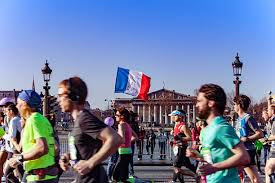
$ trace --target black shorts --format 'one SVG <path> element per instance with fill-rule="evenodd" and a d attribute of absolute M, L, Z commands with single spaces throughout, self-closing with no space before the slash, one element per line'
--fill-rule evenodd
<path fill-rule="evenodd" d="M 173 164 L 174 167 L 181 168 L 183 166 L 184 166 L 189 169 L 195 173 L 196 171 L 196 167 L 192 164 L 191 163 L 189 158 L 187 157 L 186 156 L 186 148 L 188 147 L 181 147 L 183 148 L 179 148 L 178 151 L 178 155 L 176 156 L 175 157 Z"/>
<path fill-rule="evenodd" d="M 244 166 L 245 168 L 248 167 L 255 165 L 256 165 L 255 156 L 256 158 L 256 149 L 252 149 L 254 150 L 247 150 L 248 153 L 250 157 L 250 163 Z"/>

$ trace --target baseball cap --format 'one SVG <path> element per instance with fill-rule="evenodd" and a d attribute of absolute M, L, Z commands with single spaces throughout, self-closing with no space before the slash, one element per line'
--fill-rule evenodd
<path fill-rule="evenodd" d="M 9 97 L 4 97 L 6 98 L 2 98 L 0 101 L 0 106 L 4 106 L 8 103 L 13 103 L 14 105 L 14 100 L 13 99 Z"/>
<path fill-rule="evenodd" d="M 40 109 L 41 107 L 41 98 L 39 94 L 32 90 L 23 90 L 23 91 L 19 93 L 18 98 L 21 100 L 25 101 L 31 108 Z"/>
<path fill-rule="evenodd" d="M 181 112 L 177 110 L 175 110 L 171 112 L 168 116 L 184 116 L 186 115 Z"/>

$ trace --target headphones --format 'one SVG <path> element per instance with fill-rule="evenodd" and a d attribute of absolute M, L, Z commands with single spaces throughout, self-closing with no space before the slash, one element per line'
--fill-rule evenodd
<path fill-rule="evenodd" d="M 70 99 L 74 102 L 79 102 L 80 97 L 78 93 L 78 90 L 72 87 L 73 85 L 73 80 L 74 79 L 70 78 L 68 80 L 68 84 L 69 96 L 68 94 L 69 99 Z"/>

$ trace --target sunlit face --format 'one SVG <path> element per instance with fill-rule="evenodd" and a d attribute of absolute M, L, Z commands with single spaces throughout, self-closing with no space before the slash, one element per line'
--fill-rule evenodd
<path fill-rule="evenodd" d="M 119 122 L 123 120 L 123 116 L 121 115 L 119 111 L 117 111 L 115 115 L 116 121 Z"/>
<path fill-rule="evenodd" d="M 170 116 L 171 121 L 174 122 L 179 122 L 183 119 L 179 116 L 177 115 L 173 116 Z"/>
<path fill-rule="evenodd" d="M 12 117 L 12 113 L 13 114 L 11 109 L 10 111 L 7 107 L 6 112 L 6 114 L 9 119 L 13 118 Z"/>
<path fill-rule="evenodd" d="M 196 106 L 198 110 L 198 117 L 201 119 L 207 119 L 210 114 L 211 110 L 212 109 L 208 106 L 209 100 L 205 98 L 204 93 L 202 93 L 200 92 L 197 97 L 197 101 Z"/>
<path fill-rule="evenodd" d="M 237 114 L 238 113 L 240 109 L 240 105 L 235 102 L 234 103 L 234 110 Z"/>
<path fill-rule="evenodd" d="M 6 106 L 4 106 L 3 109 L 4 114 L 7 115 L 8 111 L 8 107 Z"/>
<path fill-rule="evenodd" d="M 268 113 L 265 109 L 263 112 L 262 110 L 262 118 L 266 121 L 267 121 L 269 117 L 268 118 Z"/>
<path fill-rule="evenodd" d="M 268 109 L 268 117 L 271 118 L 274 114 L 274 109 L 275 107 L 273 106 L 269 106 Z"/>
<path fill-rule="evenodd" d="M 69 98 L 68 94 L 69 92 L 63 87 L 59 87 L 58 92 L 58 99 L 59 105 L 61 108 L 62 112 L 72 112 L 72 102 Z"/>
<path fill-rule="evenodd" d="M 21 116 L 25 117 L 26 110 L 28 107 L 27 103 L 24 101 L 18 98 L 17 101 L 17 105 L 16 106 Z"/>

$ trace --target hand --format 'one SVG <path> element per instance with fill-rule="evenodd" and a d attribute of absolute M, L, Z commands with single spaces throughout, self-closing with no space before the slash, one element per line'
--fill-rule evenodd
<path fill-rule="evenodd" d="M 197 168 L 197 173 L 200 175 L 209 175 L 214 173 L 220 170 L 217 169 L 219 168 L 217 168 L 212 164 L 210 164 L 206 162 L 202 163 L 204 164 L 199 165 L 198 170 Z"/>
<path fill-rule="evenodd" d="M 248 141 L 248 137 L 242 137 L 239 139 L 243 142 L 247 142 Z"/>
<path fill-rule="evenodd" d="M 80 160 L 73 168 L 81 175 L 85 175 L 89 173 L 94 167 L 93 163 L 90 162 L 86 160 Z"/>
<path fill-rule="evenodd" d="M 193 149 L 189 147 L 186 149 L 186 157 L 188 157 L 196 159 L 200 161 L 202 161 L 202 158 L 198 151 Z"/>
<path fill-rule="evenodd" d="M 9 159 L 8 162 L 9 166 L 14 167 L 12 168 L 16 168 L 16 166 L 20 163 L 17 162 L 17 158 L 15 157 L 13 157 Z"/>
<path fill-rule="evenodd" d="M 60 159 L 59 162 L 60 166 L 62 170 L 67 171 L 68 170 L 70 166 L 69 162 L 70 158 L 69 159 L 69 154 L 63 154 Z"/>

